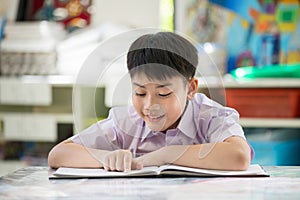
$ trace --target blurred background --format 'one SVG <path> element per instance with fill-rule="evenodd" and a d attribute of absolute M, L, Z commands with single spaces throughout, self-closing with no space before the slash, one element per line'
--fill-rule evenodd
<path fill-rule="evenodd" d="M 112 68 L 111 76 L 96 87 L 86 84 L 78 86 L 73 97 L 74 83 L 82 65 L 91 52 L 100 44 L 115 35 L 139 28 L 151 27 L 176 32 L 190 39 L 199 50 L 199 63 L 197 74 L 200 83 L 199 90 L 220 103 L 237 109 L 241 117 L 240 122 L 250 143 L 256 152 L 253 162 L 263 165 L 300 165 L 300 157 L 297 153 L 300 149 L 300 14 L 299 0 L 177 0 L 109 0 L 0 0 L 0 176 L 24 166 L 33 165 L 47 165 L 47 154 L 54 145 L 99 120 L 107 117 L 109 108 L 116 105 L 111 103 L 116 83 L 126 72 L 125 62 L 121 61 L 116 65 L 124 65 L 121 70 Z M 106 55 L 100 55 L 102 60 L 112 60 Z M 129 102 L 120 100 L 116 104 L 121 105 Z M 72 115 L 76 109 L 76 120 Z M 76 104 L 72 101 L 76 96 Z"/>

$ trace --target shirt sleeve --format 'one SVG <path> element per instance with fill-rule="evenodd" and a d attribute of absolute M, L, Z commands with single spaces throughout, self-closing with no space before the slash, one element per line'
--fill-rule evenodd
<path fill-rule="evenodd" d="M 208 124 L 209 124 L 207 128 L 207 136 L 208 142 L 222 142 L 228 138 L 232 136 L 238 136 L 245 139 L 246 140 L 243 129 L 239 123 L 239 113 L 234 109 L 233 108 L 217 106 L 212 109 L 211 114 L 212 112 L 211 119 Z M 255 154 L 254 150 L 250 144 L 248 143 L 249 146 L 251 151 L 251 160 L 252 160 Z"/>
<path fill-rule="evenodd" d="M 241 137 L 245 139 L 244 132 L 242 128 L 239 123 L 239 116 L 238 112 L 231 108 L 225 107 L 224 108 L 218 109 L 212 117 L 209 123 L 208 130 L 207 129 L 209 143 L 210 142 L 221 142 L 228 138 L 232 136 L 237 136 Z"/>
<path fill-rule="evenodd" d="M 120 143 L 114 123 L 114 122 L 110 114 L 107 119 L 97 122 L 81 132 L 75 135 L 70 138 L 74 143 L 80 144 L 86 147 L 90 148 L 106 150 L 112 151 L 113 150 L 120 149 Z"/>

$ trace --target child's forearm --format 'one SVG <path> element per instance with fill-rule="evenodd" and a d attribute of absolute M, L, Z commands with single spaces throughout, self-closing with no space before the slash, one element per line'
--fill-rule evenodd
<path fill-rule="evenodd" d="M 103 150 L 88 148 L 83 146 L 79 144 L 74 143 L 70 140 L 66 140 L 53 148 L 50 152 L 48 158 L 48 163 L 50 167 L 55 168 L 64 167 L 87 168 L 103 168 L 109 171 L 129 171 L 132 169 L 141 169 L 142 164 L 132 158 L 132 154 L 129 150 L 119 149 L 112 151 Z"/>
<path fill-rule="evenodd" d="M 85 167 L 92 168 L 99 168 L 103 167 L 101 163 L 98 159 L 101 155 L 101 154 L 107 152 L 102 150 L 90 149 L 85 147 L 71 142 L 62 142 L 62 143 L 53 148 L 50 152 L 48 156 L 48 162 L 49 166 L 54 168 L 63 167 L 77 167 L 81 168 Z"/>
<path fill-rule="evenodd" d="M 249 166 L 250 160 L 250 149 L 247 143 L 244 139 L 237 137 L 232 137 L 223 142 L 217 143 L 212 143 L 193 145 L 179 145 L 167 146 L 162 148 L 158 150 L 147 154 L 137 159 L 145 166 L 157 165 L 170 164 L 182 165 L 183 166 L 199 168 L 215 169 L 226 170 L 245 170 Z"/>
<path fill-rule="evenodd" d="M 165 154 L 166 162 L 179 165 L 200 168 L 216 169 L 225 170 L 243 170 L 247 169 L 250 163 L 250 150 L 249 146 L 245 140 L 241 138 L 237 137 L 232 137 L 227 140 L 223 142 L 217 143 L 212 143 L 195 145 L 187 146 L 170 146 L 166 147 Z"/>

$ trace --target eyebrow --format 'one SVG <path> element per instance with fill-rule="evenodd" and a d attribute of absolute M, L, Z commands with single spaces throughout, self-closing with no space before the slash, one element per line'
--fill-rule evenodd
<path fill-rule="evenodd" d="M 169 86 L 173 85 L 171 83 L 167 83 L 165 84 L 161 84 L 156 87 L 156 88 L 160 88 Z M 133 82 L 133 85 L 135 85 L 142 88 L 145 88 L 145 86 L 135 82 Z"/>

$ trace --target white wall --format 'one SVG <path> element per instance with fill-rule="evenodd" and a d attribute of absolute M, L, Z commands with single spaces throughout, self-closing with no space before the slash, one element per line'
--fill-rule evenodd
<path fill-rule="evenodd" d="M 159 0 L 92 0 L 95 7 L 95 12 L 92 16 L 92 25 L 96 25 L 107 21 L 112 22 L 119 23 L 133 27 L 159 27 Z"/>

